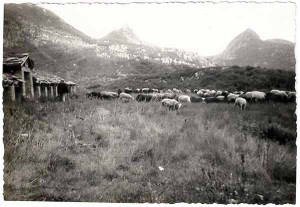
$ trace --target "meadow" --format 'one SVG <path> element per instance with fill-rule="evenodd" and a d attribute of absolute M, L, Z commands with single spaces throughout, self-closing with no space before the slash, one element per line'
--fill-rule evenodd
<path fill-rule="evenodd" d="M 20 104 L 16 103 L 4 104 L 4 196 L 5 200 L 123 202 L 175 203 L 179 202 L 196 203 L 257 203 L 261 204 L 272 203 L 280 204 L 296 202 L 296 126 L 295 103 L 272 103 L 250 104 L 245 112 L 227 103 L 210 104 L 200 103 L 192 103 L 182 108 L 179 112 L 169 111 L 158 102 L 145 103 L 96 100 L 85 99 L 84 94 L 79 94 L 79 99 L 70 99 L 65 102 L 28 100 Z"/>

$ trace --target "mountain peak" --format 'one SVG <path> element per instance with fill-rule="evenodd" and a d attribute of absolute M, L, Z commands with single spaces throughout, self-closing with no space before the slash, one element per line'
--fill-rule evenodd
<path fill-rule="evenodd" d="M 256 32 L 251 29 L 247 29 L 234 38 L 223 52 L 215 57 L 214 60 L 218 65 L 224 65 L 259 66 L 268 68 L 293 70 L 295 66 L 294 44 L 288 41 L 279 39 L 274 39 L 262 41 Z"/>
<path fill-rule="evenodd" d="M 109 33 L 109 34 L 102 38 L 102 40 L 107 41 L 115 42 L 120 43 L 139 44 L 142 44 L 142 42 L 137 36 L 132 29 L 127 24 L 119 29 L 113 31 Z"/>
<path fill-rule="evenodd" d="M 260 38 L 256 32 L 250 28 L 246 29 L 244 32 L 243 31 L 240 35 L 244 37 L 249 37 L 247 38 L 251 37 L 253 39 L 260 39 Z"/>
<path fill-rule="evenodd" d="M 254 30 L 250 29 L 246 29 L 245 31 L 241 33 L 237 36 L 231 41 L 226 49 L 227 51 L 230 50 L 239 48 L 250 44 L 254 44 L 262 40 L 260 38 L 258 35 Z"/>

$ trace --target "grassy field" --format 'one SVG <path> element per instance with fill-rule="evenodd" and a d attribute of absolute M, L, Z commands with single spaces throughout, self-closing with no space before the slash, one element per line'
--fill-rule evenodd
<path fill-rule="evenodd" d="M 296 191 L 296 125 L 295 104 L 250 104 L 246 111 L 241 111 L 232 104 L 215 104 L 193 103 L 183 108 L 178 113 L 162 108 L 160 103 L 124 103 L 117 101 L 87 100 L 81 94 L 78 99 L 70 99 L 65 103 L 48 101 L 43 103 L 28 101 L 21 105 L 17 104 L 4 105 L 4 143 L 5 147 L 4 166 L 4 200 L 86 201 L 107 202 L 145 202 L 174 203 L 178 202 L 201 203 L 295 203 Z"/>

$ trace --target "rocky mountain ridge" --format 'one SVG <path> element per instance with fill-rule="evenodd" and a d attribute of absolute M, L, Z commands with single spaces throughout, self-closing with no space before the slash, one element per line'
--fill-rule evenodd
<path fill-rule="evenodd" d="M 181 65 L 199 69 L 219 65 L 252 65 L 266 67 L 281 68 L 290 70 L 295 63 L 295 59 L 293 51 L 294 44 L 285 40 L 270 40 L 262 41 L 256 33 L 252 30 L 247 30 L 235 38 L 221 54 L 210 57 L 205 57 L 201 56 L 197 53 L 171 48 L 162 48 L 146 44 L 135 35 L 132 29 L 127 26 L 111 32 L 101 39 L 97 39 L 91 38 L 66 23 L 52 12 L 32 4 L 5 4 L 4 9 L 4 53 L 15 52 L 29 52 L 36 63 L 36 68 L 42 73 L 50 73 L 58 75 L 65 78 L 73 80 L 84 86 L 99 83 L 104 84 L 127 76 L 131 74 L 141 74 L 164 73 L 176 71 Z M 269 58 L 266 60 L 262 59 L 265 57 Z M 258 53 L 262 57 L 257 57 Z M 263 57 L 261 53 L 265 54 Z"/>

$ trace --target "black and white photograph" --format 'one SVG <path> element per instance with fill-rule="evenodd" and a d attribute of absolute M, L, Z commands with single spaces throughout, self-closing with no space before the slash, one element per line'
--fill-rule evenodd
<path fill-rule="evenodd" d="M 20 201 L 24 204 L 55 204 L 71 202 L 105 204 L 142 204 L 146 203 L 171 204 L 289 204 L 296 205 L 297 150 L 296 77 L 296 55 L 297 1 L 153 1 L 129 0 L 101 1 L 7 0 L 2 3 L 2 93 L 2 133 L 1 154 L 3 166 L 1 172 L 2 206 L 11 205 Z"/>

